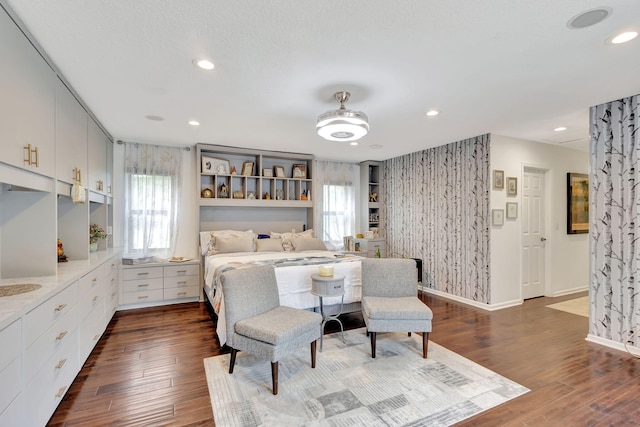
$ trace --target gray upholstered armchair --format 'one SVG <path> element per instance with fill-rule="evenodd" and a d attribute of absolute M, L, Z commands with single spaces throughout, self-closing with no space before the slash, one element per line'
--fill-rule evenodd
<path fill-rule="evenodd" d="M 423 357 L 427 359 L 429 333 L 431 332 L 433 314 L 429 307 L 417 298 L 417 283 L 416 262 L 411 259 L 377 259 L 373 258 L 362 260 L 362 311 L 368 334 L 370 335 L 372 357 L 376 358 L 376 332 L 392 332 L 407 331 L 411 336 L 411 332 L 422 332 Z"/>
<path fill-rule="evenodd" d="M 278 360 L 296 350 L 302 345 L 311 343 L 311 366 L 315 369 L 316 355 L 316 340 L 320 338 L 322 317 L 317 313 L 284 306 L 280 306 L 278 289 L 274 269 L 271 265 L 226 271 L 221 275 L 223 297 L 226 311 L 226 322 L 227 344 L 231 349 L 229 374 L 233 373 L 237 351 L 242 350 L 271 361 L 273 395 L 278 394 Z"/>

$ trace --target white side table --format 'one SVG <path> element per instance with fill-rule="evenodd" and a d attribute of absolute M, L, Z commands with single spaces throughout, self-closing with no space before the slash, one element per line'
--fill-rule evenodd
<path fill-rule="evenodd" d="M 342 313 L 344 298 L 344 275 L 336 274 L 332 276 L 321 276 L 318 274 L 314 274 L 311 276 L 312 280 L 312 289 L 311 293 L 319 297 L 320 306 L 320 310 L 323 320 L 321 324 L 320 350 L 322 353 L 324 329 L 327 322 L 331 321 L 335 321 L 339 323 L 342 336 L 344 340 L 344 332 L 342 323 L 338 317 Z M 337 314 L 325 315 L 323 305 L 323 297 L 335 297 L 337 296 L 341 296 L 340 310 Z"/>

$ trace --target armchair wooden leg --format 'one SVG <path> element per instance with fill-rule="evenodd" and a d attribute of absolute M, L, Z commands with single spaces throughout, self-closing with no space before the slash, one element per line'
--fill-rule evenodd
<path fill-rule="evenodd" d="M 314 368 L 316 367 L 316 356 L 317 340 L 315 340 L 311 342 L 311 367 Z"/>
<path fill-rule="evenodd" d="M 408 332 L 408 336 L 411 337 L 411 332 Z"/>
<path fill-rule="evenodd" d="M 428 350 L 429 333 L 427 332 L 423 332 L 422 336 L 423 346 L 423 358 L 427 358 Z"/>
<path fill-rule="evenodd" d="M 272 380 L 272 385 L 273 395 L 277 395 L 278 393 L 278 361 L 274 362 L 271 362 Z"/>
<path fill-rule="evenodd" d="M 372 358 L 375 358 L 376 356 L 376 332 L 371 332 L 370 330 L 369 335 L 370 333 L 371 343 L 371 348 Z"/>
<path fill-rule="evenodd" d="M 232 348 L 231 349 L 230 362 L 229 369 L 229 373 L 232 374 L 233 372 L 236 359 L 237 351 L 239 350 Z"/>

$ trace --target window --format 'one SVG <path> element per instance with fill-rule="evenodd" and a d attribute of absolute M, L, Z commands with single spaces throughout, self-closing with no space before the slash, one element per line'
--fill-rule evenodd
<path fill-rule="evenodd" d="M 344 236 L 354 235 L 355 221 L 355 188 L 349 183 L 345 183 L 344 185 L 328 184 L 323 185 L 323 190 L 322 203 L 323 207 L 322 218 L 322 240 L 329 243 L 335 247 L 342 246 Z"/>

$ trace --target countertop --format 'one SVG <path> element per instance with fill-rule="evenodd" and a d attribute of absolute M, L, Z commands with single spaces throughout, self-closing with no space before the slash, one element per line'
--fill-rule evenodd
<path fill-rule="evenodd" d="M 0 329 L 4 328 L 73 282 L 79 279 L 90 271 L 120 252 L 119 248 L 114 248 L 104 251 L 100 251 L 90 254 L 90 258 L 86 260 L 71 261 L 58 264 L 56 274 L 51 276 L 29 277 L 25 277 L 6 279 L 0 279 L 0 285 L 21 284 L 38 284 L 42 286 L 41 288 L 33 291 L 21 294 L 0 298 Z"/>

